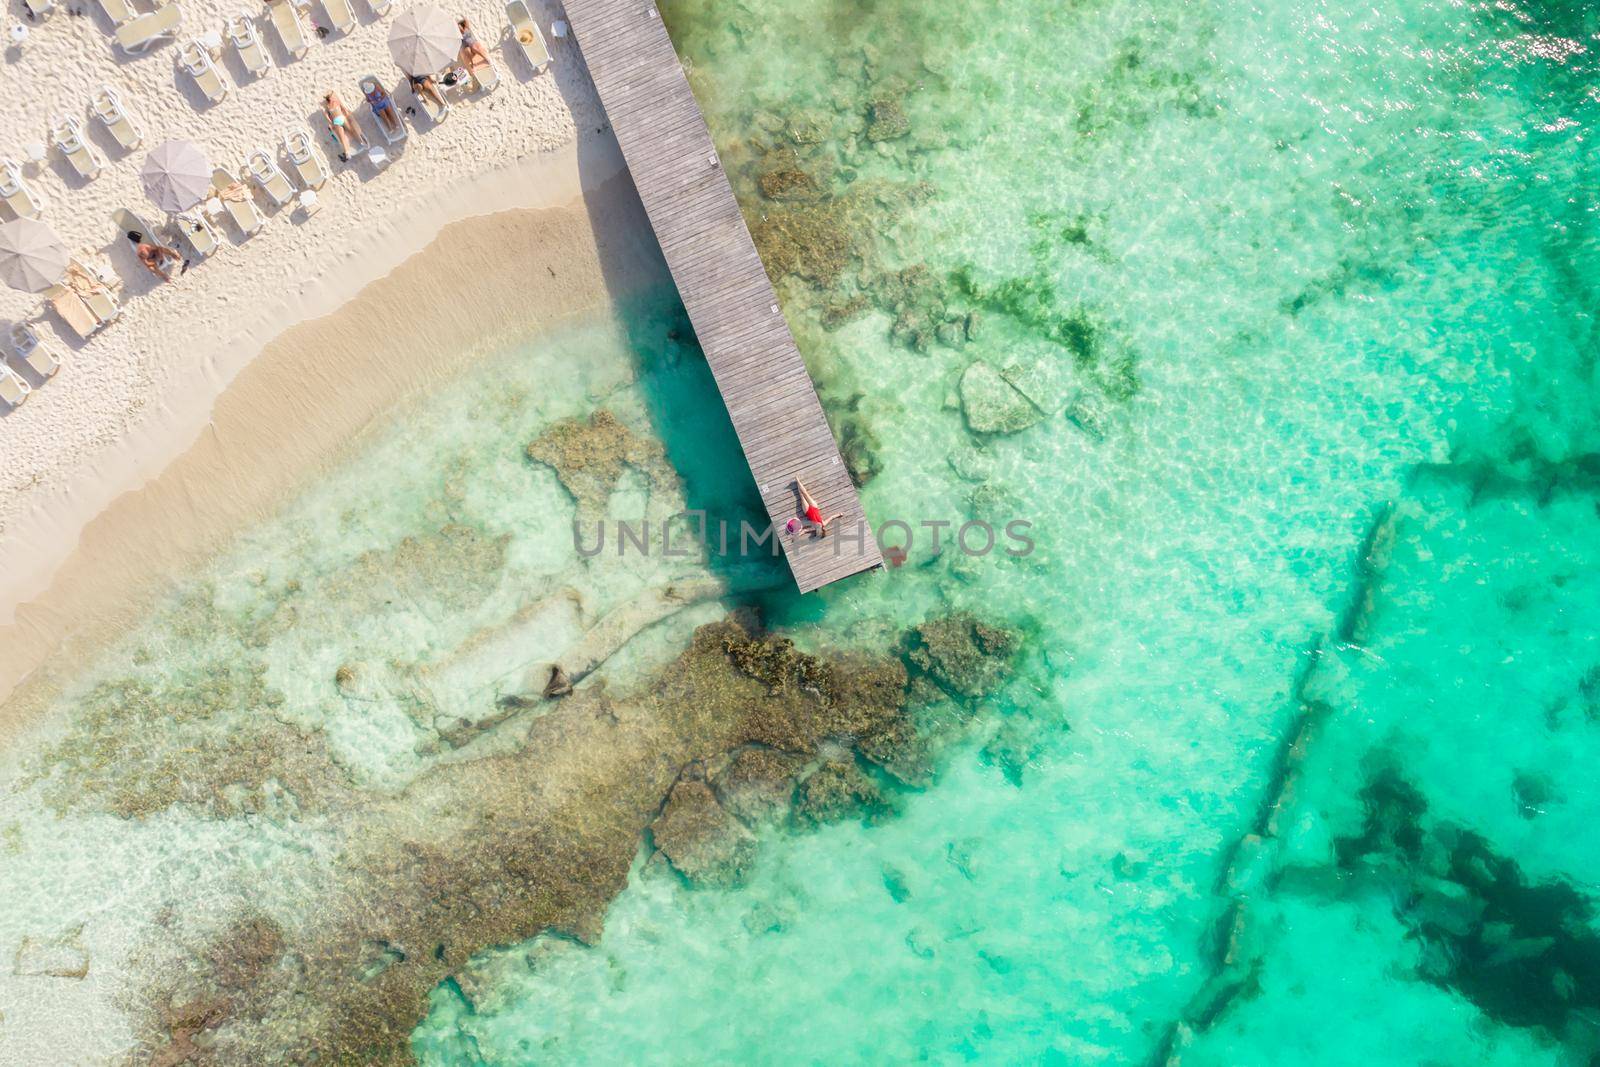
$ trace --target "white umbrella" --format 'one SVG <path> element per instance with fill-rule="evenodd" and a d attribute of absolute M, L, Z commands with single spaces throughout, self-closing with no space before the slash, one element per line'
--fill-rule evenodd
<path fill-rule="evenodd" d="M 166 212 L 186 211 L 208 198 L 212 190 L 212 168 L 204 153 L 197 145 L 187 141 L 166 141 L 149 153 L 141 173 L 145 193 Z"/>
<path fill-rule="evenodd" d="M 45 224 L 30 218 L 19 218 L 0 224 L 0 276 L 9 287 L 29 292 L 41 292 L 57 282 L 66 271 L 69 260 L 68 252 L 54 232 Z"/>
<path fill-rule="evenodd" d="M 461 45 L 461 34 L 454 20 L 437 6 L 425 5 L 408 10 L 395 20 L 388 38 L 391 55 L 398 66 L 409 75 L 432 75 L 458 59 Z"/>

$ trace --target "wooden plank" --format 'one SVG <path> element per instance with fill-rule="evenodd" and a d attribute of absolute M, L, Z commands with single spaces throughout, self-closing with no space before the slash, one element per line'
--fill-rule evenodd
<path fill-rule="evenodd" d="M 566 0 L 565 11 L 720 392 L 799 588 L 803 593 L 883 564 L 869 525 L 859 541 L 853 533 L 868 523 L 786 320 L 776 310 L 777 300 L 664 25 L 650 0 Z M 829 538 L 786 537 L 781 529 L 797 513 L 792 480 L 802 477 L 826 514 L 843 514 Z"/>

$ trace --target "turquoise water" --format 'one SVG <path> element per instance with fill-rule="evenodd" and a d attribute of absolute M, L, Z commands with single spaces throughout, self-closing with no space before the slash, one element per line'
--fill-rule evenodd
<path fill-rule="evenodd" d="M 925 559 L 791 610 L 788 619 L 842 632 L 867 615 L 914 619 L 934 605 L 972 607 L 1030 630 L 1029 654 L 972 739 L 891 822 L 763 833 L 761 865 L 741 890 L 694 889 L 642 860 L 593 948 L 548 938 L 485 955 L 472 994 L 441 987 L 413 1046 L 425 1063 L 1163 1062 L 1180 1051 L 1185 1063 L 1585 1063 L 1593 1050 L 1600 961 L 1593 922 L 1596 728 L 1596 521 L 1593 177 L 1583 133 L 1595 118 L 1596 15 L 1578 5 L 1009 3 L 995 5 L 677 0 L 664 10 L 837 426 L 870 431 L 878 472 L 864 494 L 872 514 L 951 519 L 1021 515 L 1035 521 L 1039 551 L 1022 562 Z M 960 384 L 972 363 L 987 362 L 1028 395 L 1013 433 L 974 435 Z"/>
<path fill-rule="evenodd" d="M 644 593 L 718 579 L 736 590 L 642 630 L 607 667 L 616 691 L 669 665 L 696 627 L 743 603 L 805 648 L 869 648 L 933 615 L 966 610 L 1021 636 L 1011 671 L 943 740 L 929 784 L 892 789 L 887 805 L 815 828 L 759 821 L 743 885 L 690 885 L 643 841 L 600 931 L 449 946 L 473 957 L 433 990 L 409 1048 L 423 1064 L 710 1063 L 1588 1064 L 1600 1046 L 1600 931 L 1595 924 L 1600 698 L 1600 433 L 1597 428 L 1595 175 L 1588 151 L 1600 17 L 1575 5 L 1002 3 L 671 0 L 663 9 L 846 452 L 864 477 L 868 514 L 917 528 L 905 565 L 801 600 L 771 565 L 573 556 L 568 521 L 586 512 L 528 445 L 601 409 L 615 414 L 634 459 L 585 506 L 616 520 L 662 516 L 686 504 L 735 518 L 758 506 L 679 310 L 664 291 L 497 355 L 446 396 L 409 405 L 359 443 L 352 461 L 199 573 L 61 695 L 53 733 L 4 774 L 0 834 L 0 943 L 49 942 L 0 979 L 0 1062 L 67 1046 L 41 1022 L 69 1003 L 85 1061 L 147 1039 L 128 1003 L 154 1000 L 150 974 L 191 976 L 238 915 L 266 915 L 295 949 L 265 974 L 329 965 L 348 990 L 372 989 L 425 952 L 396 913 L 517 899 L 513 887 L 468 877 L 494 820 L 602 758 L 517 719 L 493 722 L 494 703 Z M 367 1018 L 302 996 L 271 1001 L 280 1031 L 231 1020 L 201 1045 L 243 1062 L 321 1011 L 352 1032 Z M 1032 522 L 1028 556 L 933 554 L 920 521 Z M 329 951 L 328 915 L 372 915 L 358 962 Z M 573 805 L 572 822 L 621 806 L 599 789 Z M 22 973 L 92 959 L 87 981 Z M 368 861 L 430 855 L 426 879 Z"/>

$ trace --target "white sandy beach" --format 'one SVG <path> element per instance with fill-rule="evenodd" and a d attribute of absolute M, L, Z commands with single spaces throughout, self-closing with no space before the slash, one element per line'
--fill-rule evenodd
<path fill-rule="evenodd" d="M 334 87 L 355 110 L 358 77 L 373 72 L 392 87 L 401 77 L 385 45 L 389 21 L 358 5 L 358 28 L 311 44 L 308 54 L 251 81 L 228 48 L 218 63 L 230 93 L 219 105 L 206 106 L 169 44 L 132 59 L 117 52 L 98 4 L 78 16 L 63 8 L 32 26 L 25 46 L 8 52 L 0 111 L 0 154 L 21 160 L 28 142 L 44 142 L 51 115 L 79 115 L 105 171 L 85 184 L 55 152 L 26 176 L 46 202 L 43 218 L 81 258 L 113 269 L 125 314 L 86 343 L 79 343 L 36 295 L 0 288 L 0 323 L 28 319 L 65 366 L 46 383 L 22 369 L 36 390 L 23 406 L 0 414 L 0 700 L 67 638 L 114 626 L 156 579 L 212 551 L 229 532 L 269 511 L 299 479 L 334 457 L 341 441 L 384 410 L 487 346 L 603 301 L 629 263 L 649 274 L 655 249 L 645 222 L 616 228 L 627 246 L 602 267 L 593 218 L 633 219 L 638 207 L 574 43 L 552 37 L 553 66 L 534 75 L 507 41 L 500 4 L 466 4 L 502 75 L 494 93 L 461 101 L 438 127 L 414 115 L 409 138 L 385 168 L 328 158 L 335 174 L 312 217 L 269 209 L 266 228 L 246 241 L 222 220 L 227 246 L 166 285 L 143 271 L 110 216 L 124 205 L 153 221 L 160 215 L 139 187 L 145 149 L 172 137 L 194 140 L 216 164 L 236 170 L 253 147 L 274 146 L 288 128 L 311 125 L 322 93 Z M 86 109 L 99 84 L 116 86 L 145 134 L 140 149 L 120 154 Z M 231 6 L 209 0 L 182 0 L 182 37 L 220 28 Z M 287 59 L 264 16 L 256 22 L 276 64 Z M 547 33 L 557 10 L 535 4 L 537 19 Z M 377 139 L 364 106 L 358 119 Z"/>

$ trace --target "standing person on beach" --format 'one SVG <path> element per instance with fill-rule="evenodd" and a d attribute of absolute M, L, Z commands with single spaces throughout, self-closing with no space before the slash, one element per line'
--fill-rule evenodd
<path fill-rule="evenodd" d="M 183 263 L 180 273 L 186 270 L 188 265 L 176 250 L 146 239 L 146 235 L 138 231 L 129 231 L 126 236 L 130 243 L 134 244 L 136 257 L 145 268 L 164 282 L 171 281 L 171 276 L 165 267 L 165 263 Z"/>
<path fill-rule="evenodd" d="M 351 155 L 368 147 L 365 137 L 335 91 L 330 91 L 324 96 L 323 109 L 331 130 L 341 147 L 340 160 L 347 163 Z"/>
<path fill-rule="evenodd" d="M 842 513 L 835 514 L 824 519 L 822 512 L 816 501 L 797 476 L 793 483 L 798 492 L 806 521 L 815 527 L 814 535 L 818 537 L 826 537 L 828 530 L 828 525 L 838 519 L 844 517 Z"/>

